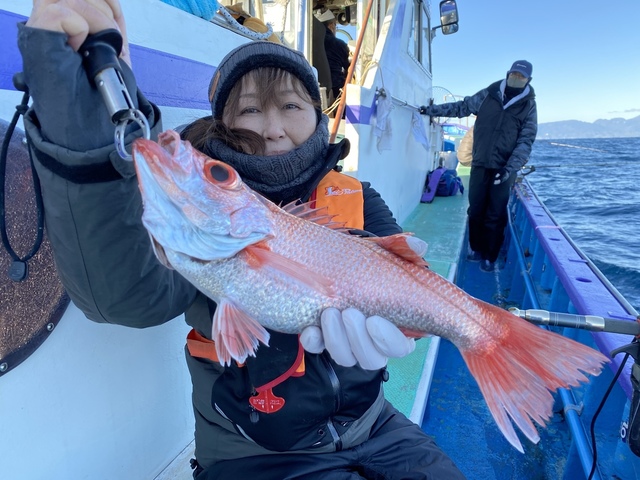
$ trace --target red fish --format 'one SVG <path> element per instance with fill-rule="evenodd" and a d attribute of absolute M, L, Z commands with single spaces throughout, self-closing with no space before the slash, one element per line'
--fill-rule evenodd
<path fill-rule="evenodd" d="M 171 130 L 160 135 L 158 143 L 139 138 L 134 145 L 134 157 L 144 204 L 143 223 L 149 232 L 158 258 L 167 266 L 176 270 L 219 305 L 213 319 L 213 337 L 221 362 L 244 361 L 261 343 L 268 344 L 267 328 L 287 333 L 300 333 L 306 326 L 319 324 L 321 312 L 328 307 L 360 309 L 366 316 L 377 315 L 387 318 L 409 336 L 438 335 L 451 341 L 461 352 L 503 434 L 516 449 L 523 450 L 509 417 L 533 443 L 540 439 L 533 422 L 543 425 L 552 416 L 553 391 L 588 380 L 584 373 L 597 375 L 608 359 L 598 351 L 564 337 L 532 325 L 510 313 L 472 297 L 425 266 L 425 262 L 407 245 L 408 233 L 379 238 L 357 238 L 335 229 L 330 217 L 305 205 L 280 208 L 247 187 L 231 166 L 200 154 Z"/>

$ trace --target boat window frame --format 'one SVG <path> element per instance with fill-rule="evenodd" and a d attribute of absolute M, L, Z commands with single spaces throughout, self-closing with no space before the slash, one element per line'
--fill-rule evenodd
<path fill-rule="evenodd" d="M 409 35 L 407 50 L 408 55 L 417 63 L 428 72 L 431 73 L 431 29 L 430 24 L 431 20 L 428 3 L 421 0 L 413 0 L 413 5 L 411 23 L 411 29 Z"/>

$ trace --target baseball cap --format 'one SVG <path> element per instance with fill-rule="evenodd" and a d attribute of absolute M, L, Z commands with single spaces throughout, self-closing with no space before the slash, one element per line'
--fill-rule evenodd
<path fill-rule="evenodd" d="M 511 73 L 516 72 L 521 74 L 527 78 L 531 78 L 532 74 L 532 68 L 533 68 L 531 63 L 525 60 L 519 60 L 514 62 L 507 74 Z"/>
<path fill-rule="evenodd" d="M 320 22 L 326 22 L 328 21 L 335 20 L 335 17 L 331 11 L 332 10 L 327 10 L 321 14 L 317 14 L 316 17 Z"/>

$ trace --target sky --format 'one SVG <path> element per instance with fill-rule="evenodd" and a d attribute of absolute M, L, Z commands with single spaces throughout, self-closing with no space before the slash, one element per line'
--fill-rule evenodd
<path fill-rule="evenodd" d="M 536 94 L 539 123 L 569 120 L 592 122 L 598 119 L 631 118 L 640 115 L 640 0 L 457 0 L 459 15 L 459 32 L 445 37 L 438 28 L 432 48 L 433 85 L 443 87 L 455 95 L 468 96 L 503 78 L 513 62 L 522 59 L 530 61 L 533 66 L 532 85 Z M 439 24 L 439 0 L 431 0 L 432 24 Z"/>

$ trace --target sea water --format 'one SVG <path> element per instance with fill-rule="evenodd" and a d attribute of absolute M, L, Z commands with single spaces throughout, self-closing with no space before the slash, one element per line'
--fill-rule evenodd
<path fill-rule="evenodd" d="M 605 138 L 597 139 L 535 140 L 528 166 L 534 166 L 536 170 L 527 177 L 538 195 L 558 222 L 574 241 L 636 310 L 640 311 L 640 138 Z"/>

